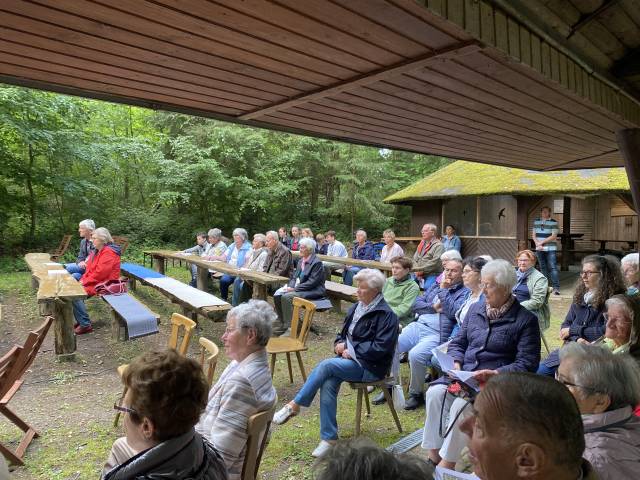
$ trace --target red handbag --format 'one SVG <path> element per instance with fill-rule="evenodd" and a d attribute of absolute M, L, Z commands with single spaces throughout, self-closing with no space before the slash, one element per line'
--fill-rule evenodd
<path fill-rule="evenodd" d="M 107 295 L 119 295 L 127 293 L 128 289 L 128 278 L 121 278 L 123 279 L 109 280 L 99 283 L 95 287 L 96 295 L 100 296 Z"/>

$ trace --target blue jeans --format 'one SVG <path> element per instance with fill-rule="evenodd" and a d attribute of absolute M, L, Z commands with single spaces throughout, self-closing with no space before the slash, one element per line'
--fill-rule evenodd
<path fill-rule="evenodd" d="M 87 326 L 91 326 L 90 318 L 89 317 L 84 300 L 79 299 L 72 302 L 74 318 L 79 325 L 83 327 Z"/>
<path fill-rule="evenodd" d="M 232 306 L 236 306 L 248 300 L 247 295 L 250 291 L 249 288 L 245 288 L 245 283 L 241 277 L 236 277 L 233 283 L 232 302 Z"/>
<path fill-rule="evenodd" d="M 363 269 L 363 267 L 359 267 L 351 266 L 347 269 L 347 268 L 344 269 L 343 278 L 343 284 L 352 286 L 353 284 L 353 278 L 359 271 Z"/>
<path fill-rule="evenodd" d="M 432 350 L 439 345 L 441 341 L 439 332 L 435 332 L 420 322 L 413 322 L 403 329 L 398 339 L 397 352 L 408 352 L 408 360 L 410 367 L 411 379 L 409 387 L 409 394 L 417 396 L 423 394 L 426 370 L 432 358 Z"/>
<path fill-rule="evenodd" d="M 536 255 L 539 262 L 541 271 L 550 282 L 553 288 L 559 290 L 560 287 L 559 282 L 559 276 L 557 266 L 556 253 L 555 249 L 550 251 L 536 251 Z"/>
<path fill-rule="evenodd" d="M 69 264 L 65 264 L 64 267 L 72 276 L 72 277 L 78 281 L 79 281 L 81 277 L 84 273 L 85 272 L 85 268 L 80 267 L 77 263 L 71 263 Z"/>
<path fill-rule="evenodd" d="M 322 440 L 336 440 L 338 436 L 338 429 L 336 416 L 337 406 L 337 398 L 341 383 L 345 381 L 360 382 L 376 381 L 381 378 L 361 367 L 355 360 L 337 357 L 321 361 L 310 374 L 303 386 L 294 399 L 296 404 L 306 407 L 310 406 L 318 390 L 320 390 L 320 436 Z"/>
<path fill-rule="evenodd" d="M 557 370 L 557 367 L 550 367 L 541 362 L 538 369 L 536 373 L 540 375 L 552 377 L 554 377 Z"/>
<path fill-rule="evenodd" d="M 219 279 L 221 297 L 224 301 L 228 301 L 228 294 L 230 285 L 233 284 L 236 277 L 226 274 L 225 274 Z"/>

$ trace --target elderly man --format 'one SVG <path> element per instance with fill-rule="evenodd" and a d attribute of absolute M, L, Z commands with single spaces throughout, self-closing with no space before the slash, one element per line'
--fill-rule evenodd
<path fill-rule="evenodd" d="M 565 387 L 549 378 L 527 373 L 507 373 L 493 377 L 477 397 L 473 405 L 468 404 L 469 416 L 462 422 L 461 429 L 470 439 L 468 443 L 469 455 L 476 475 L 483 480 L 512 480 L 516 479 L 539 480 L 597 480 L 597 476 L 589 464 L 582 457 L 585 447 L 585 442 L 581 417 L 576 403 Z"/>
<path fill-rule="evenodd" d="M 80 249 L 75 263 L 65 264 L 65 268 L 78 282 L 86 270 L 86 262 L 91 253 L 95 251 L 95 249 L 91 240 L 91 237 L 96 227 L 94 221 L 90 219 L 85 219 L 79 223 L 79 230 L 78 228 L 79 235 L 82 239 L 80 243 Z"/>
<path fill-rule="evenodd" d="M 411 380 L 409 388 L 409 397 L 405 406 L 405 410 L 413 410 L 423 405 L 425 401 L 423 393 L 427 363 L 431 360 L 433 348 L 447 341 L 456 323 L 455 314 L 463 304 L 471 291 L 462 284 L 462 274 L 463 266 L 461 260 L 448 260 L 445 265 L 443 278 L 440 284 L 435 283 L 421 296 L 417 297 L 413 307 L 413 313 L 419 316 L 417 320 L 403 329 L 398 341 L 398 352 L 408 352 L 408 356 L 411 373 Z"/>
<path fill-rule="evenodd" d="M 327 243 L 327 256 L 331 256 L 344 258 L 348 258 L 348 253 L 343 243 L 336 239 L 336 231 L 330 230 L 325 233 L 325 239 Z M 343 268 L 345 266 L 339 263 L 329 262 L 323 262 L 326 280 L 330 280 L 333 271 Z"/>
<path fill-rule="evenodd" d="M 268 252 L 263 268 L 264 272 L 289 278 L 291 278 L 293 271 L 293 263 L 291 251 L 283 244 L 279 241 L 277 232 L 273 231 L 268 231 L 266 234 L 266 245 Z"/>
<path fill-rule="evenodd" d="M 621 268 L 625 278 L 628 288 L 627 294 L 634 295 L 640 293 L 640 282 L 639 259 L 640 257 L 638 253 L 631 253 L 621 258 Z"/>
<path fill-rule="evenodd" d="M 208 242 L 202 255 L 206 260 L 210 260 L 214 257 L 223 255 L 227 248 L 227 246 L 222 240 L 222 231 L 218 228 L 213 228 L 208 231 Z"/>
<path fill-rule="evenodd" d="M 421 231 L 422 239 L 415 252 L 413 258 L 414 266 L 423 269 L 415 275 L 423 281 L 423 286 L 426 291 L 435 282 L 438 275 L 442 272 L 441 257 L 445 250 L 443 245 L 437 238 L 437 227 L 433 224 L 425 224 Z"/>

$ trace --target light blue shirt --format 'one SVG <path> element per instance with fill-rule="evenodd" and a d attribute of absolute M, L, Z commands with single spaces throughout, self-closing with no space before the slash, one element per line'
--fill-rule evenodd
<path fill-rule="evenodd" d="M 343 257 L 348 257 L 348 253 L 344 245 L 340 241 L 336 240 L 333 243 L 328 245 L 327 254 L 328 256 Z"/>
<path fill-rule="evenodd" d="M 457 250 L 459 253 L 461 250 L 461 242 L 460 238 L 456 235 L 454 235 L 449 240 L 449 236 L 444 235 L 442 239 L 443 246 L 445 251 L 452 250 Z"/>

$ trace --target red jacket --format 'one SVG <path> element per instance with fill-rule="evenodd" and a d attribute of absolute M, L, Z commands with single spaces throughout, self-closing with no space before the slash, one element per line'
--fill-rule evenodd
<path fill-rule="evenodd" d="M 96 295 L 95 286 L 98 284 L 108 280 L 115 280 L 119 279 L 120 273 L 120 248 L 116 245 L 108 244 L 97 252 L 92 252 L 86 264 L 86 271 L 82 276 L 80 281 L 86 291 L 87 295 L 91 296 Z"/>

